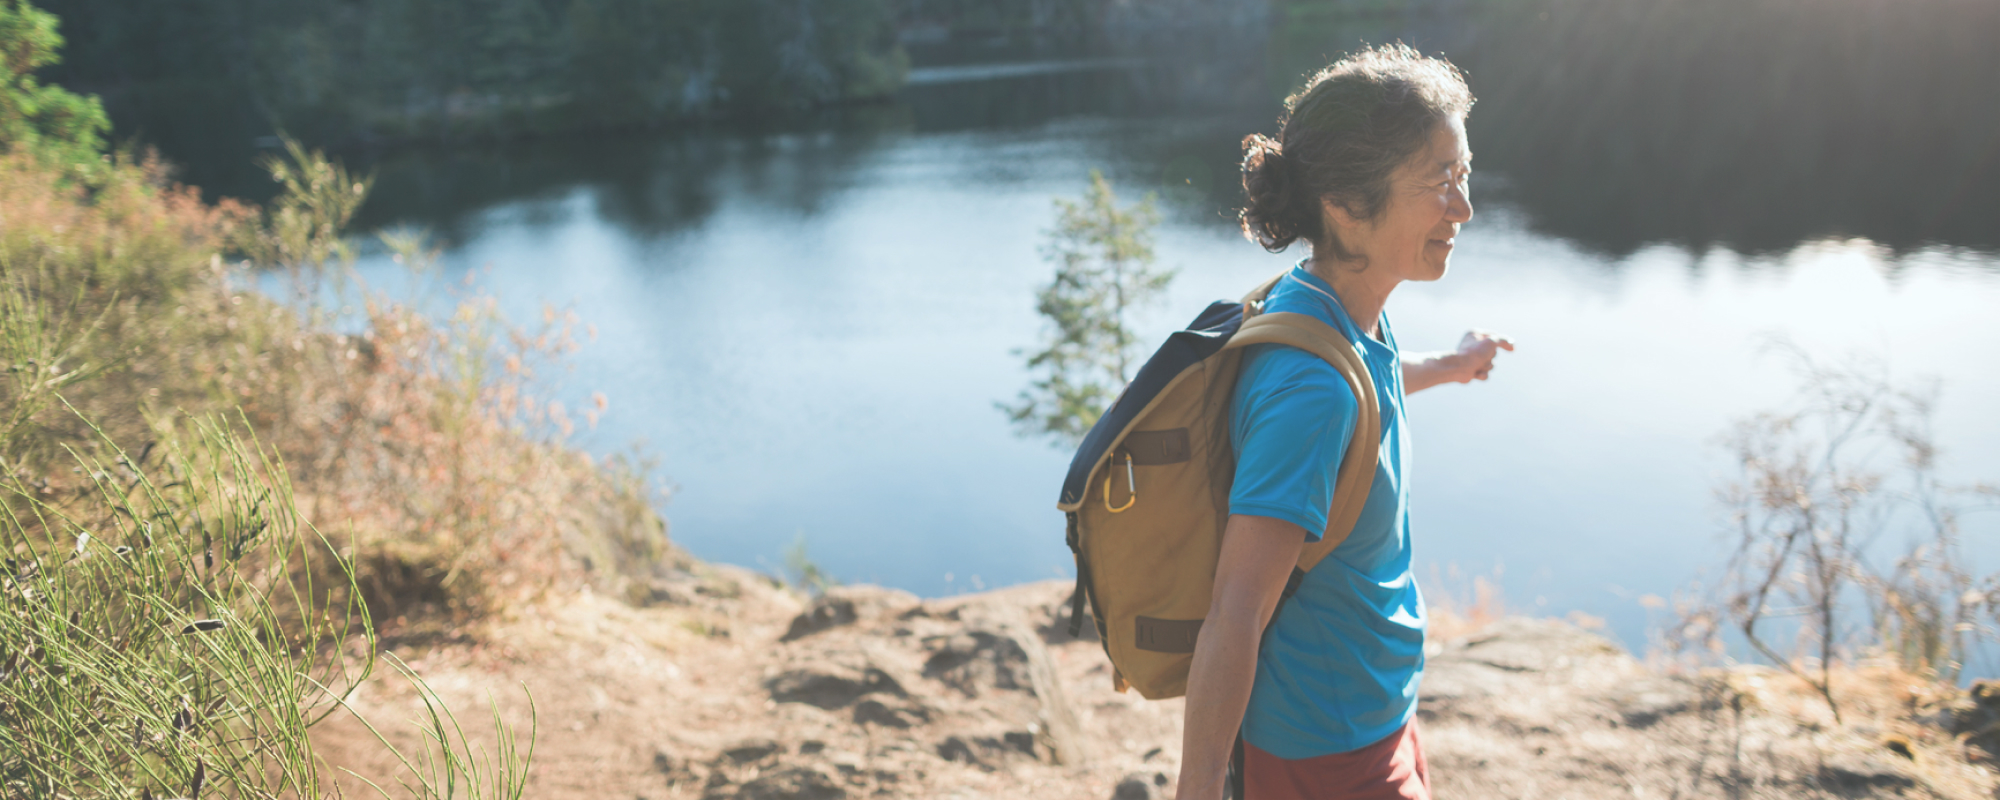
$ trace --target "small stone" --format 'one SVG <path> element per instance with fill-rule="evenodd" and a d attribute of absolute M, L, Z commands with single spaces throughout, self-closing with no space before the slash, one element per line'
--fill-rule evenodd
<path fill-rule="evenodd" d="M 945 760 L 973 764 L 979 764 L 977 756 L 970 744 L 964 739 L 958 736 L 952 736 L 947 738 L 936 747 L 936 754 Z"/>
<path fill-rule="evenodd" d="M 766 682 L 773 699 L 779 702 L 800 702 L 829 710 L 850 705 L 865 695 L 878 693 L 901 697 L 908 695 L 901 685 L 882 670 L 871 668 L 855 670 L 830 665 L 824 668 L 792 670 L 782 673 Z"/>
<path fill-rule="evenodd" d="M 1870 790 L 1901 790 L 1914 788 L 1917 784 L 1915 780 L 1904 774 L 1896 767 L 1869 759 L 1843 764 L 1826 764 L 1821 766 L 1817 776 L 1820 786 L 1846 796 L 1858 796 L 1875 793 Z"/>
<path fill-rule="evenodd" d="M 752 739 L 731 746 L 723 751 L 724 756 L 735 763 L 743 764 L 759 761 L 779 751 L 782 747 L 777 741 L 770 739 Z"/>
<path fill-rule="evenodd" d="M 793 619 L 787 632 L 780 641 L 792 641 L 831 628 L 854 623 L 859 617 L 855 602 L 850 598 L 826 596 L 820 598 L 807 610 Z"/>
<path fill-rule="evenodd" d="M 1152 776 L 1142 773 L 1132 773 L 1121 778 L 1112 795 L 1112 800 L 1157 800 L 1159 796 Z"/>
<path fill-rule="evenodd" d="M 796 767 L 766 774 L 742 786 L 734 796 L 739 800 L 840 800 L 849 796 L 847 790 L 833 777 L 821 769 L 809 767 Z"/>
<path fill-rule="evenodd" d="M 979 697 L 992 690 L 1032 690 L 1027 654 L 1022 645 L 1004 632 L 977 630 L 949 636 L 929 637 L 924 643 L 931 653 L 924 666 L 924 674 L 958 690 L 968 698 Z"/>
<path fill-rule="evenodd" d="M 671 606 L 687 606 L 693 604 L 697 596 L 697 592 L 691 579 L 683 581 L 656 580 L 633 586 L 632 591 L 635 604 L 644 607 Z"/>
<path fill-rule="evenodd" d="M 922 707 L 899 708 L 890 706 L 878 700 L 868 699 L 860 702 L 854 707 L 853 718 L 857 724 L 873 724 L 902 729 L 906 729 L 929 720 L 930 713 Z"/>

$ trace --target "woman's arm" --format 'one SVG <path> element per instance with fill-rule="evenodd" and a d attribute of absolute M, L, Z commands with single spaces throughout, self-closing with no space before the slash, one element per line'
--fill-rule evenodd
<path fill-rule="evenodd" d="M 1492 370 L 1495 357 L 1500 349 L 1511 351 L 1515 349 L 1510 340 L 1481 331 L 1469 331 L 1462 339 L 1456 352 L 1420 353 L 1405 354 L 1401 360 L 1405 395 L 1445 383 L 1465 383 L 1475 380 L 1486 380 Z"/>
<path fill-rule="evenodd" d="M 1260 638 L 1303 547 L 1306 532 L 1296 524 L 1265 516 L 1231 515 L 1224 532 L 1211 603 L 1196 642 L 1186 695 L 1182 760 L 1176 800 L 1221 800 L 1226 794 L 1227 768 L 1251 691 Z"/>

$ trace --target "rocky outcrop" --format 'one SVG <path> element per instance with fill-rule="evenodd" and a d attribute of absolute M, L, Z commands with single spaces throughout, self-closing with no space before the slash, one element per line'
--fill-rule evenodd
<path fill-rule="evenodd" d="M 1853 674 L 1844 695 L 1850 725 L 1836 722 L 1821 701 L 1792 677 L 1765 668 L 1741 668 L 1672 675 L 1649 668 L 1614 644 L 1562 621 L 1508 618 L 1467 636 L 1433 645 L 1419 710 L 1439 795 L 1490 797 L 1631 796 L 1756 798 L 1831 797 L 1991 797 L 1993 775 L 1967 765 L 1962 746 L 1944 729 L 1919 723 L 1909 712 L 1916 698 L 1899 691 L 1909 676 Z"/>
<path fill-rule="evenodd" d="M 1066 584 L 1047 583 L 931 601 L 875 587 L 841 587 L 807 600 L 754 573 L 695 564 L 647 589 L 643 609 L 588 596 L 497 622 L 474 643 L 411 656 L 443 698 L 459 709 L 479 709 L 492 691 L 505 718 L 526 722 L 526 706 L 508 688 L 526 684 L 542 720 L 529 796 L 540 798 L 640 797 L 727 800 L 870 798 L 1171 798 L 1178 765 L 1181 704 L 1116 693 L 1099 644 L 1066 636 Z M 1865 688 L 1900 684 L 1858 677 L 1841 724 L 1778 672 L 1745 668 L 1675 676 L 1648 667 L 1603 638 L 1555 620 L 1509 619 L 1430 648 L 1420 715 L 1438 797 L 1988 797 L 1992 774 L 1966 757 L 2000 727 L 2000 690 L 1970 697 L 1924 697 L 1898 688 L 1871 699 Z M 367 732 L 336 721 L 318 738 L 333 764 L 392 781 L 394 771 L 370 758 Z M 392 682 L 376 682 L 357 699 L 362 709 L 393 713 L 416 698 Z"/>

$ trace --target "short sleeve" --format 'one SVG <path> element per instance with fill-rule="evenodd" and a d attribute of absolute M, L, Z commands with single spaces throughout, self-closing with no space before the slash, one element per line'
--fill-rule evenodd
<path fill-rule="evenodd" d="M 1238 458 L 1230 496 L 1230 513 L 1269 517 L 1297 524 L 1307 532 L 1307 542 L 1318 541 L 1325 529 L 1337 482 L 1337 472 L 1359 412 L 1354 394 L 1337 371 L 1317 356 L 1294 348 L 1277 345 L 1255 345 L 1248 348 L 1231 407 L 1231 438 Z"/>

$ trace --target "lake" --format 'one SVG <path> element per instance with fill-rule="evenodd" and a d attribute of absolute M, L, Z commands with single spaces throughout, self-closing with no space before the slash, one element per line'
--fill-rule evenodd
<path fill-rule="evenodd" d="M 1069 451 L 1016 436 L 995 403 L 1012 399 L 1031 379 L 1015 351 L 1038 342 L 1034 293 L 1053 271 L 1037 254 L 1057 197 L 1078 197 L 1099 168 L 1127 201 L 1157 193 L 1159 262 L 1180 271 L 1166 299 L 1136 318 L 1146 340 L 1160 340 L 1214 299 L 1232 298 L 1305 254 L 1270 255 L 1244 240 L 1233 224 L 1238 140 L 1273 128 L 1279 99 L 1300 75 L 1355 40 L 1400 38 L 1459 59 L 1481 99 L 1470 121 L 1474 208 L 1445 281 L 1399 288 L 1388 312 L 1406 349 L 1449 349 L 1468 326 L 1505 333 L 1519 343 L 1486 384 L 1442 387 L 1411 397 L 1415 551 L 1431 597 L 1468 594 L 1473 575 L 1496 580 L 1511 611 L 1599 616 L 1624 644 L 1643 649 L 1657 614 L 1641 598 L 1670 595 L 1720 568 L 1730 546 L 1714 492 L 1736 469 L 1719 442 L 1734 420 L 1794 404 L 1799 381 L 1772 343 L 1789 342 L 1827 364 L 1880 360 L 1899 383 L 1940 382 L 1935 425 L 1946 480 L 2000 479 L 2000 232 L 1993 152 L 2000 128 L 1989 102 L 1932 103 L 1980 80 L 1881 56 L 1839 71 L 1860 52 L 1712 47 L 1689 69 L 1679 54 L 1583 43 L 1581 32 L 1532 18 L 1318 19 L 1241 31 L 1180 56 L 1173 42 L 1145 41 L 1011 61 L 934 58 L 898 99 L 774 124 L 401 151 L 367 161 L 379 175 L 363 228 L 425 227 L 443 244 L 446 273 L 475 276 L 516 320 L 536 320 L 544 303 L 571 308 L 597 332 L 553 391 L 576 407 L 601 390 L 610 411 L 577 442 L 600 454 L 639 447 L 658 461 L 672 538 L 699 557 L 778 572 L 795 541 L 831 576 L 937 596 L 1074 574 L 1055 503 Z M 1965 519 L 1974 567 L 2000 565 L 2000 528 L 1990 514 Z M 1860 49 L 1994 60 L 1915 33 Z M 400 291 L 400 268 L 371 253 L 358 266 L 370 283 Z M 1882 69 L 1921 72 L 1922 82 L 1881 79 Z"/>

